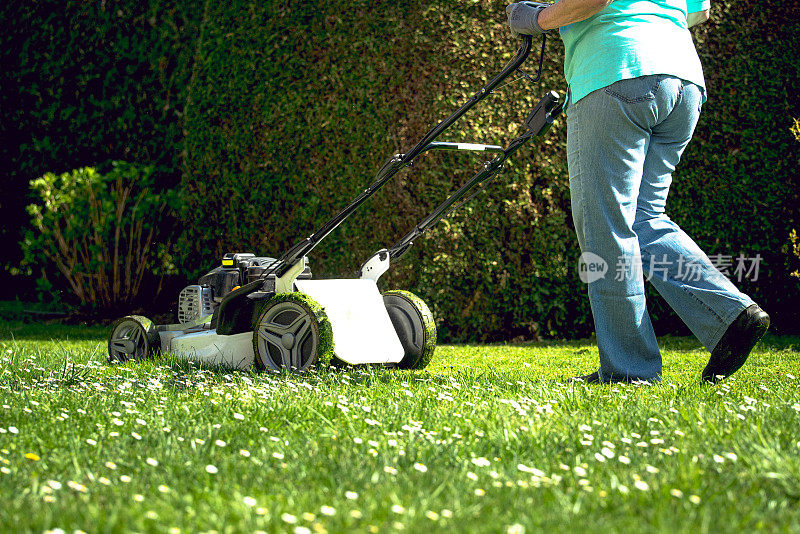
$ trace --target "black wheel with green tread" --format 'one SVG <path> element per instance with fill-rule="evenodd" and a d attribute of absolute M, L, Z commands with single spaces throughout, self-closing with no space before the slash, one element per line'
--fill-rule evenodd
<path fill-rule="evenodd" d="M 420 298 L 411 292 L 402 290 L 393 290 L 383 293 L 384 304 L 403 347 L 406 355 L 396 366 L 402 369 L 423 369 L 430 363 L 436 346 L 436 325 L 432 314 L 426 303 Z"/>
<path fill-rule="evenodd" d="M 322 306 L 308 296 L 298 292 L 276 294 L 261 307 L 254 322 L 253 333 L 254 364 L 257 370 L 286 371 L 306 371 L 314 367 L 325 368 L 329 366 L 333 355 L 333 341 L 332 326 Z"/>
<path fill-rule="evenodd" d="M 119 363 L 129 360 L 141 360 L 155 355 L 160 349 L 160 338 L 155 325 L 151 320 L 143 316 L 131 315 L 119 319 L 112 325 L 108 341 L 108 362 L 113 363 Z"/>

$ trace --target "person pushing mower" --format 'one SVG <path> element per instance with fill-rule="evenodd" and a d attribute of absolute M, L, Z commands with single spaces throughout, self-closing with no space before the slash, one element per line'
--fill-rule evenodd
<path fill-rule="evenodd" d="M 715 268 L 705 253 L 664 211 L 673 173 L 694 131 L 706 93 L 703 71 L 688 27 L 709 20 L 710 0 L 560 0 L 553 4 L 521 2 L 507 6 L 508 24 L 514 34 L 534 35 L 558 28 L 565 47 L 564 73 L 569 87 L 565 107 L 567 118 L 567 152 L 572 216 L 583 260 L 623 267 L 621 276 L 595 276 L 588 280 L 588 293 L 594 321 L 600 360 L 599 370 L 576 379 L 591 383 L 661 380 L 662 360 L 645 301 L 643 272 L 653 273 L 654 262 L 658 262 L 658 274 L 649 280 L 711 354 L 701 378 L 713 384 L 737 371 L 769 327 L 769 316 Z"/>

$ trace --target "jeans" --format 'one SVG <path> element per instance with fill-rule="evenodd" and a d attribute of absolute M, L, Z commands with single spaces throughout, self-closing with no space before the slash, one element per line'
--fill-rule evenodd
<path fill-rule="evenodd" d="M 580 266 L 588 276 L 588 293 L 593 316 L 600 359 L 599 375 L 602 381 L 633 379 L 657 381 L 661 378 L 662 360 L 645 301 L 644 282 L 645 276 L 710 352 L 737 316 L 753 302 L 716 269 L 702 250 L 664 211 L 673 172 L 691 138 L 700 113 L 702 98 L 699 86 L 671 76 L 652 75 L 620 81 L 587 95 L 567 109 L 567 147 L 572 215 L 583 259 L 590 259 Z"/>

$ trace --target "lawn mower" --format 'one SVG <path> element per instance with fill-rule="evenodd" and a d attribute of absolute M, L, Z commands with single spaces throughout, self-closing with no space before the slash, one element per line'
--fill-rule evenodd
<path fill-rule="evenodd" d="M 545 45 L 544 35 L 536 78 L 529 76 L 519 69 L 530 53 L 533 38 L 523 35 L 521 46 L 503 70 L 446 119 L 440 122 L 407 152 L 390 156 L 379 170 L 372 184 L 310 236 L 301 240 L 279 257 L 258 257 L 251 253 L 225 253 L 220 265 L 180 292 L 178 303 L 178 324 L 156 325 L 144 316 L 130 315 L 114 322 L 107 344 L 110 363 L 142 359 L 162 351 L 206 365 L 219 365 L 241 369 L 302 371 L 334 362 L 340 364 L 379 364 L 406 369 L 423 369 L 430 361 L 436 345 L 436 326 L 426 302 L 410 292 L 397 290 L 380 293 L 376 281 L 412 246 L 414 240 L 483 189 L 502 170 L 504 162 L 529 140 L 543 135 L 561 111 L 557 92 L 547 93 L 526 118 L 524 132 L 505 147 L 473 143 L 458 143 L 435 141 L 441 134 L 515 72 L 532 82 L 540 79 Z M 395 244 L 377 251 L 363 263 L 355 279 L 313 280 L 307 255 L 362 204 L 419 155 L 430 150 L 464 150 L 496 154 L 481 169 Z"/>

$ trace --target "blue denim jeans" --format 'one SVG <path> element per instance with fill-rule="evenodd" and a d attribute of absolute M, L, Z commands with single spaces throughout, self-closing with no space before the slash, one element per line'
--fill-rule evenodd
<path fill-rule="evenodd" d="M 662 364 L 660 352 L 645 302 L 644 281 L 645 276 L 710 352 L 714 348 L 730 324 L 752 301 L 715 268 L 702 250 L 664 211 L 674 169 L 691 138 L 699 116 L 702 100 L 700 89 L 696 85 L 671 76 L 653 75 L 620 81 L 589 94 L 567 109 L 567 147 L 572 215 L 583 258 L 589 257 L 607 265 L 603 276 L 599 267 L 590 278 L 588 290 L 599 350 L 601 380 L 636 379 L 656 381 L 661 377 Z M 702 216 L 701 206 L 696 216 Z"/>

